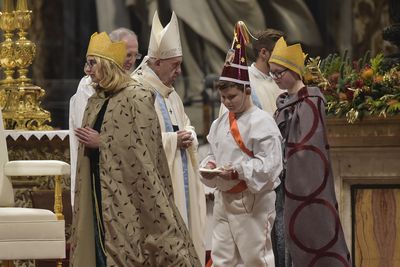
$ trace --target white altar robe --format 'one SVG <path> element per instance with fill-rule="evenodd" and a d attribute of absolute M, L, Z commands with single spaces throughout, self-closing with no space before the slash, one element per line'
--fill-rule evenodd
<path fill-rule="evenodd" d="M 202 161 L 200 166 L 205 168 L 209 161 L 215 163 L 217 167 L 232 166 L 238 173 L 238 180 L 226 180 L 217 176 L 211 179 L 202 179 L 203 183 L 210 187 L 217 189 L 215 193 L 215 200 L 213 212 L 212 257 L 215 266 L 240 266 L 241 262 L 246 266 L 263 267 L 274 266 L 274 256 L 272 251 L 271 232 L 275 217 L 275 194 L 274 190 L 280 183 L 279 175 L 282 169 L 281 135 L 271 115 L 253 105 L 236 120 L 244 144 L 255 156 L 251 157 L 241 150 L 232 136 L 227 112 L 213 122 L 207 139 L 210 145 L 208 154 Z M 240 193 L 225 192 L 237 184 L 243 179 L 248 188 Z"/>

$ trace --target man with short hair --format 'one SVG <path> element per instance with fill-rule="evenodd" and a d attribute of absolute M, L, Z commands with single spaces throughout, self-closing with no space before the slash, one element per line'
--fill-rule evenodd
<path fill-rule="evenodd" d="M 197 253 L 203 266 L 205 261 L 205 242 L 204 237 L 205 229 L 206 207 L 204 188 L 199 178 L 198 171 L 197 149 L 198 145 L 197 137 L 194 128 L 185 112 L 182 101 L 173 86 L 176 79 L 181 73 L 182 54 L 177 17 L 173 12 L 171 20 L 165 28 L 161 24 L 156 11 L 154 16 L 149 45 L 148 54 L 142 63 L 134 73 L 133 78 L 154 90 L 156 94 L 155 105 L 162 132 L 162 140 L 167 159 L 172 181 L 175 203 L 189 230 Z"/>
<path fill-rule="evenodd" d="M 269 74 L 270 69 L 268 61 L 276 42 L 283 34 L 282 32 L 272 29 L 267 29 L 267 30 L 259 32 L 255 34 L 256 39 L 252 43 L 252 49 L 256 58 L 249 68 L 249 75 L 251 86 L 254 92 L 253 95 L 253 103 L 255 96 L 258 100 L 261 108 L 272 115 L 276 109 L 276 98 L 283 92 L 276 84 Z"/>
<path fill-rule="evenodd" d="M 89 75 L 86 75 L 81 79 L 76 92 L 70 99 L 69 116 L 69 127 L 70 133 L 69 137 L 70 143 L 70 152 L 71 174 L 71 204 L 74 205 L 75 184 L 75 180 L 77 161 L 78 140 L 75 135 L 74 130 L 81 127 L 83 116 L 88 100 L 95 92 L 94 88 L 92 86 L 92 81 Z M 127 54 L 123 66 L 124 70 L 130 73 L 133 71 L 135 65 L 136 59 L 140 59 L 141 56 L 138 52 L 138 42 L 136 34 L 131 30 L 124 28 L 118 28 L 110 33 L 110 39 L 114 42 L 125 41 Z M 84 70 L 86 74 L 89 66 L 85 65 Z M 96 135 L 95 131 L 88 134 Z M 85 129 L 85 131 L 91 131 L 86 129 Z"/>

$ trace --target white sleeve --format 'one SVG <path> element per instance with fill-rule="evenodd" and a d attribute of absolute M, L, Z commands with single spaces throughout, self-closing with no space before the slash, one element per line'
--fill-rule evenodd
<path fill-rule="evenodd" d="M 91 84 L 91 80 L 89 76 L 86 76 L 81 79 L 76 92 L 70 99 L 69 112 L 69 131 L 70 153 L 71 179 L 71 203 L 73 207 L 74 201 L 74 196 L 77 164 L 78 148 L 79 143 L 73 130 L 82 126 L 82 122 L 83 116 L 87 103 L 89 96 L 93 94 L 94 90 Z"/>
<path fill-rule="evenodd" d="M 270 188 L 272 191 L 279 182 L 279 178 L 278 177 L 282 170 L 282 154 L 280 136 L 278 135 L 267 135 L 263 138 L 254 140 L 253 148 L 254 158 L 249 158 L 241 162 L 233 167 L 239 172 L 239 179 L 244 180 L 251 192 L 255 193 L 266 187 Z"/>
<path fill-rule="evenodd" d="M 71 202 L 72 208 L 74 205 L 75 186 L 75 182 L 77 163 L 77 158 L 78 142 L 76 137 L 74 131 L 77 127 L 76 122 L 75 113 L 74 113 L 76 101 L 75 102 L 76 95 L 73 95 L 70 100 L 69 111 L 69 132 L 70 154 L 70 161 L 71 171 L 70 178 L 71 198 Z"/>

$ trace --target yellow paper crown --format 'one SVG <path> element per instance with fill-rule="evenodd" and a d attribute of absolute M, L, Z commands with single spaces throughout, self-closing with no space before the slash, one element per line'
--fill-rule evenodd
<path fill-rule="evenodd" d="M 121 68 L 122 68 L 124 61 L 126 57 L 126 45 L 124 41 L 112 42 L 107 33 L 103 32 L 99 33 L 96 32 L 91 36 L 86 56 L 96 56 L 104 58 L 112 61 L 117 64 Z"/>
<path fill-rule="evenodd" d="M 304 69 L 304 62 L 306 55 L 304 54 L 300 44 L 299 43 L 289 46 L 287 44 L 282 36 L 277 42 L 273 50 L 270 58 L 268 63 L 275 63 L 285 67 L 297 73 L 298 73 L 301 77 Z"/>

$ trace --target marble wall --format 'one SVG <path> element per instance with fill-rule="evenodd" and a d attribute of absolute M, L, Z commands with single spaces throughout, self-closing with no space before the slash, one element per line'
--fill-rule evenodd
<path fill-rule="evenodd" d="M 400 240 L 396 235 L 400 226 L 399 203 L 400 173 L 399 163 L 400 155 L 400 116 L 385 118 L 365 118 L 360 122 L 349 124 L 343 119 L 332 118 L 327 120 L 328 137 L 331 149 L 330 151 L 335 182 L 336 195 L 338 199 L 340 216 L 347 244 L 352 254 L 355 266 L 399 266 L 380 264 L 386 257 L 381 251 L 397 251 Z M 381 242 L 382 235 L 394 237 L 393 242 Z M 393 254 L 391 258 L 392 262 L 400 259 Z M 365 240 L 371 240 L 375 243 L 365 244 Z M 390 207 L 387 211 L 379 207 Z M 381 244 L 379 248 L 373 244 Z M 370 261 L 375 259 L 375 263 Z"/>

